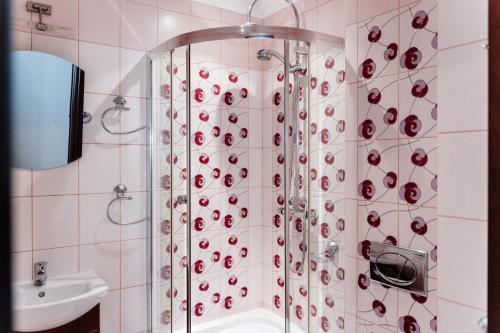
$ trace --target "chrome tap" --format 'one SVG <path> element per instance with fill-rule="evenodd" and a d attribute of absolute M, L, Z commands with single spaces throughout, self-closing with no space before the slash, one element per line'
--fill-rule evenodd
<path fill-rule="evenodd" d="M 35 263 L 33 268 L 34 276 L 34 285 L 37 286 L 41 286 L 45 285 L 47 278 L 47 268 L 48 262 L 44 261 L 40 261 L 42 262 L 37 262 Z"/>

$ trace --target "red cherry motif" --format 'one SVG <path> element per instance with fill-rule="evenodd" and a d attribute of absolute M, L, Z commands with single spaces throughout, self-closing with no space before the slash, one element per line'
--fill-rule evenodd
<path fill-rule="evenodd" d="M 231 296 L 227 296 L 224 301 L 224 307 L 228 310 L 232 308 L 233 304 L 233 298 Z"/>
<path fill-rule="evenodd" d="M 232 275 L 234 276 L 230 276 L 228 280 L 228 284 L 232 286 L 236 285 L 238 280 L 236 276 Z"/>
<path fill-rule="evenodd" d="M 225 92 L 224 95 L 224 100 L 225 104 L 229 105 L 229 106 L 233 104 L 234 102 L 234 97 L 232 93 L 230 92 Z"/>
<path fill-rule="evenodd" d="M 246 99 L 248 96 L 248 89 L 246 88 L 242 88 L 240 91 L 240 97 L 244 99 Z"/>
<path fill-rule="evenodd" d="M 328 56 L 325 61 L 324 65 L 326 69 L 332 69 L 334 66 L 335 62 L 333 57 L 329 56 Z"/>
<path fill-rule="evenodd" d="M 238 80 L 238 75 L 236 73 L 232 72 L 231 72 L 228 77 L 229 81 L 233 83 L 236 83 Z"/>
<path fill-rule="evenodd" d="M 199 248 L 202 249 L 207 249 L 209 246 L 209 242 L 206 238 L 202 238 L 204 239 L 200 240 L 199 244 Z"/>
<path fill-rule="evenodd" d="M 203 145 L 204 141 L 205 143 L 205 138 L 203 132 L 199 131 L 198 131 L 194 133 L 193 138 L 194 143 L 199 146 Z"/>
<path fill-rule="evenodd" d="M 223 264 L 226 269 L 228 269 L 232 268 L 233 264 L 234 264 L 234 260 L 233 260 L 232 256 L 229 255 L 224 258 Z"/>
<path fill-rule="evenodd" d="M 205 111 L 204 110 L 199 113 L 199 119 L 203 122 L 207 122 L 209 119 L 209 114 Z"/>
<path fill-rule="evenodd" d="M 194 308 L 193 313 L 194 311 L 195 316 L 201 317 L 202 316 L 204 311 L 204 307 L 202 303 L 197 303 Z"/>
<path fill-rule="evenodd" d="M 233 226 L 234 222 L 234 220 L 232 216 L 230 215 L 226 215 L 224 218 L 224 223 L 225 227 L 229 229 L 230 228 Z"/>
<path fill-rule="evenodd" d="M 203 261 L 203 260 L 199 259 L 201 260 L 197 260 L 194 264 L 194 270 L 197 274 L 201 274 L 204 271 L 205 265 Z"/>
<path fill-rule="evenodd" d="M 199 103 L 203 102 L 205 95 L 203 89 L 199 88 L 194 89 L 193 98 Z"/>
<path fill-rule="evenodd" d="M 246 258 L 248 254 L 248 249 L 245 247 L 243 247 L 240 251 L 240 257 L 242 258 Z"/>
<path fill-rule="evenodd" d="M 216 84 L 215 83 L 212 87 L 211 91 L 213 95 L 219 95 L 221 90 L 221 89 L 220 85 Z"/>
<path fill-rule="evenodd" d="M 219 294 L 221 293 L 214 293 L 212 297 L 212 303 L 216 304 L 219 303 L 221 295 Z"/>
<path fill-rule="evenodd" d="M 208 79 L 209 75 L 209 71 L 204 67 L 202 67 L 199 72 L 199 76 L 204 79 Z"/>
<path fill-rule="evenodd" d="M 204 292 L 208 290 L 209 288 L 209 282 L 205 281 L 202 281 L 199 285 L 199 290 Z"/>
<path fill-rule="evenodd" d="M 215 262 L 219 262 L 221 255 L 219 251 L 215 251 L 212 255 L 212 262 L 217 263 Z"/>
<path fill-rule="evenodd" d="M 244 298 L 245 297 L 247 296 L 248 292 L 248 288 L 246 287 L 242 287 L 240 290 L 240 296 Z"/>

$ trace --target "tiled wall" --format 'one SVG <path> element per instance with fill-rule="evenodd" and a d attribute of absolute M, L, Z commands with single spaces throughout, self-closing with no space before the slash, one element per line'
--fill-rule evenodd
<path fill-rule="evenodd" d="M 487 160 L 487 50 L 481 47 L 487 40 L 487 1 L 425 0 L 299 0 L 297 4 L 305 28 L 345 37 L 346 76 L 345 93 L 345 170 L 343 246 L 344 300 L 345 313 L 341 325 L 337 318 L 327 318 L 333 331 L 343 326 L 345 332 L 413 332 L 417 326 L 423 332 L 464 332 L 475 332 L 477 320 L 486 313 Z M 48 24 L 61 28 L 42 34 L 29 32 L 29 22 L 33 18 L 23 10 L 24 2 L 15 0 L 13 27 L 15 48 L 45 51 L 70 59 L 87 70 L 86 110 L 94 114 L 94 122 L 85 127 L 84 157 L 77 163 L 51 171 L 14 171 L 13 207 L 16 218 L 14 256 L 17 280 L 30 280 L 33 260 L 49 259 L 49 274 L 56 275 L 94 268 L 112 288 L 103 305 L 104 332 L 136 332 L 144 329 L 145 276 L 143 272 L 144 231 L 142 227 L 116 227 L 105 221 L 105 206 L 112 197 L 111 188 L 120 181 L 127 185 L 135 199 L 115 211 L 117 216 L 140 217 L 144 210 L 144 175 L 139 161 L 145 161 L 144 137 L 136 135 L 119 138 L 106 134 L 99 126 L 100 114 L 117 94 L 125 95 L 133 112 L 111 122 L 115 128 L 128 129 L 144 122 L 149 89 L 144 52 L 170 37 L 186 31 L 242 22 L 242 15 L 187 1 L 153 0 L 46 0 L 54 6 L 54 15 L 45 19 Z M 426 299 L 372 284 L 367 277 L 367 251 L 372 240 L 427 250 L 430 254 L 430 293 Z M 263 239 L 249 240 L 262 247 L 261 267 L 263 274 L 262 301 L 272 309 L 275 279 L 271 279 L 273 263 L 267 255 L 272 252 L 271 220 L 264 218 L 254 226 Z M 264 106 L 262 124 L 262 183 L 250 189 L 250 198 L 263 192 L 261 205 L 264 215 L 272 209 L 265 190 L 273 188 L 271 170 L 265 163 L 273 147 L 267 147 L 265 137 L 271 133 Z M 263 20 L 267 24 L 293 25 L 292 11 L 285 9 Z M 222 64 L 239 67 L 241 59 L 227 51 Z M 261 69 L 249 47 L 245 57 L 250 69 Z M 265 63 L 262 85 L 266 89 L 266 74 L 273 66 Z"/>
<path fill-rule="evenodd" d="M 439 21 L 438 82 L 439 121 L 437 130 L 438 138 L 439 173 L 438 220 L 437 237 L 439 252 L 438 287 L 438 307 L 439 329 L 443 332 L 479 332 L 476 323 L 487 312 L 487 210 L 488 92 L 488 50 L 482 46 L 488 43 L 488 2 L 483 0 L 475 2 L 439 0 Z M 456 16 L 464 18 L 460 23 L 455 20 Z"/>
<path fill-rule="evenodd" d="M 93 114 L 93 121 L 84 127 L 83 159 L 64 167 L 46 171 L 13 170 L 14 245 L 15 281 L 30 281 L 33 261 L 48 260 L 48 277 L 93 269 L 109 284 L 110 291 L 102 303 L 102 331 L 111 333 L 144 331 L 146 322 L 146 253 L 145 224 L 130 226 L 115 226 L 106 219 L 106 206 L 113 197 L 112 190 L 117 183 L 125 183 L 134 199 L 112 208 L 114 216 L 124 222 L 144 217 L 146 207 L 146 144 L 145 132 L 124 136 L 114 136 L 105 132 L 100 125 L 100 118 L 103 111 L 113 105 L 112 100 L 117 94 L 125 96 L 131 111 L 120 116 L 113 113 L 107 121 L 113 130 L 129 130 L 145 124 L 150 84 L 147 74 L 147 60 L 145 52 L 173 36 L 186 31 L 243 22 L 243 15 L 184 0 L 108 0 L 48 0 L 43 2 L 53 5 L 53 16 L 43 18 L 50 30 L 43 34 L 30 29 L 31 23 L 38 19 L 25 11 L 25 0 L 14 0 L 12 18 L 13 47 L 17 50 L 35 50 L 51 53 L 67 59 L 86 70 L 85 110 Z M 249 59 L 247 54 L 246 58 L 250 66 L 256 62 Z M 231 64 L 231 54 L 225 63 Z"/>

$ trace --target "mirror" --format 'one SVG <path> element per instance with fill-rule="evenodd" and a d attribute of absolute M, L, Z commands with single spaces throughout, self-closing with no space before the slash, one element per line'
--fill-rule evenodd
<path fill-rule="evenodd" d="M 13 166 L 26 169 L 48 169 L 62 166 L 79 159 L 82 155 L 83 94 L 84 88 L 84 72 L 78 67 L 65 59 L 41 52 L 25 51 L 12 52 L 11 66 L 12 100 L 11 129 L 12 133 L 11 146 Z"/>

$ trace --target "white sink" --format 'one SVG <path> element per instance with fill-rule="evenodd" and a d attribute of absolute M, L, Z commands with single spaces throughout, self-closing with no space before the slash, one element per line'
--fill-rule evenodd
<path fill-rule="evenodd" d="M 50 275 L 44 286 L 37 287 L 31 282 L 14 284 L 13 288 L 14 306 L 14 331 L 29 332 L 51 329 L 68 323 L 78 318 L 87 312 L 99 303 L 107 293 L 108 287 L 105 282 L 92 272 L 87 272 L 78 274 L 51 278 Z"/>

